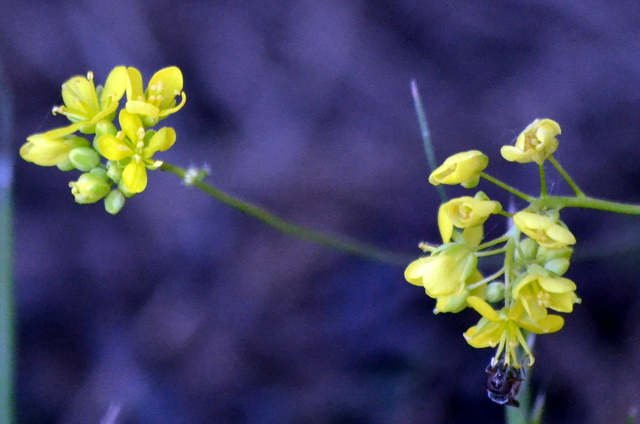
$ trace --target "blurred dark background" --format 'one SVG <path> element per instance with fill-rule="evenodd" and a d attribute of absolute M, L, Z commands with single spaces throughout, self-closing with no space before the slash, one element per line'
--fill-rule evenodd
<path fill-rule="evenodd" d="M 0 57 L 15 98 L 15 132 L 0 142 L 12 144 L 16 157 L 16 276 L 19 326 L 18 401 L 20 423 L 97 424 L 112 403 L 122 405 L 119 423 L 144 424 L 219 423 L 364 424 L 389 423 L 500 423 L 504 410 L 486 398 L 484 368 L 494 352 L 469 348 L 460 334 L 477 321 L 476 313 L 432 316 L 433 300 L 404 281 L 402 269 L 347 256 L 281 234 L 185 186 L 172 175 L 152 172 L 148 189 L 128 202 L 118 216 L 107 215 L 101 205 L 76 206 L 67 184 L 78 175 L 19 161 L 16 152 L 28 135 L 66 124 L 65 118 L 49 114 L 52 107 L 61 103 L 60 85 L 71 76 L 92 70 L 100 83 L 115 65 L 138 66 L 147 80 L 157 69 L 174 64 L 183 70 L 188 100 L 184 110 L 163 122 L 178 131 L 177 145 L 157 158 L 179 165 L 208 165 L 211 183 L 304 225 L 417 257 L 419 240 L 437 241 L 437 193 L 427 182 L 428 171 L 409 88 L 411 78 L 420 85 L 439 161 L 460 150 L 481 149 L 491 157 L 490 173 L 531 193 L 539 190 L 536 168 L 503 162 L 498 151 L 536 117 L 554 118 L 564 129 L 557 157 L 589 195 L 640 203 L 640 4 L 636 1 L 395 1 L 360 0 L 298 1 L 68 1 L 4 0 L 0 5 Z M 622 423 L 630 408 L 640 406 L 639 218 L 567 209 L 562 216 L 579 240 L 569 277 L 577 282 L 582 300 L 560 333 L 538 338 L 533 386 L 548 393 L 547 423 Z M 570 194 L 566 185 L 550 170 L 553 194 Z M 508 204 L 509 196 L 482 182 L 489 195 Z M 470 192 L 453 188 L 451 196 Z"/>

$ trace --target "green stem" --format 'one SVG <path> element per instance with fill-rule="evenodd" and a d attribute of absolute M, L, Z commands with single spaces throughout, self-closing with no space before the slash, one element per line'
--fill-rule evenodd
<path fill-rule="evenodd" d="M 504 237 L 497 238 L 488 242 L 485 243 L 478 246 L 477 250 L 483 250 L 498 244 L 508 241 L 510 237 L 508 236 L 502 236 Z"/>
<path fill-rule="evenodd" d="M 470 291 L 474 289 L 490 282 L 493 281 L 499 277 L 505 272 L 505 268 L 501 268 L 500 270 L 493 274 L 476 283 L 469 285 L 467 289 Z"/>
<path fill-rule="evenodd" d="M 554 209 L 561 209 L 565 207 L 574 207 L 599 210 L 622 214 L 635 215 L 640 215 L 640 205 L 628 204 L 603 200 L 584 196 L 578 197 L 554 196 L 549 196 L 541 198 L 534 199 L 530 202 L 532 208 L 537 209 L 549 208 Z"/>
<path fill-rule="evenodd" d="M 585 197 L 584 193 L 577 185 L 560 164 L 552 155 L 548 159 L 565 180 L 570 186 L 574 192 L 578 197 Z"/>
<path fill-rule="evenodd" d="M 257 219 L 283 233 L 312 242 L 352 255 L 366 258 L 391 265 L 404 266 L 416 258 L 396 253 L 378 250 L 375 246 L 360 243 L 344 238 L 322 234 L 310 229 L 290 223 L 279 217 L 256 205 L 239 199 L 224 192 L 200 180 L 196 179 L 192 184 L 203 192 L 236 209 Z M 164 162 L 159 169 L 173 174 L 184 180 L 186 173 L 185 169 Z"/>
<path fill-rule="evenodd" d="M 0 132 L 5 138 L 4 142 L 0 144 L 0 424 L 11 424 L 15 422 L 15 406 L 14 402 L 15 388 L 15 351 L 16 329 L 13 272 L 13 203 L 12 199 L 13 159 L 14 154 L 11 150 L 12 144 L 12 125 L 13 109 L 12 94 L 6 80 L 2 65 L 0 62 Z"/>
<path fill-rule="evenodd" d="M 491 176 L 483 172 L 482 171 L 481 176 L 482 177 L 494 184 L 530 203 L 534 198 L 526 194 Z"/>
<path fill-rule="evenodd" d="M 493 250 L 488 251 L 476 252 L 475 256 L 480 257 L 486 257 L 495 255 L 500 254 L 506 252 L 506 246 L 501 248 Z"/>
<path fill-rule="evenodd" d="M 541 197 L 543 197 L 547 196 L 547 185 L 545 175 L 544 165 L 540 163 L 539 168 L 540 181 L 541 189 Z"/>
<path fill-rule="evenodd" d="M 424 109 L 418 89 L 416 81 L 412 79 L 411 86 L 412 94 L 420 128 L 423 144 L 429 167 L 432 173 L 437 168 L 437 164 L 428 126 Z M 448 199 L 443 185 L 437 185 L 436 189 L 440 197 L 441 203 L 446 203 Z"/>

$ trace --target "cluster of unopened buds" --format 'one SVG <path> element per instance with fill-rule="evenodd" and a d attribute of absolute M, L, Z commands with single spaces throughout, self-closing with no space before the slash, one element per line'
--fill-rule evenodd
<path fill-rule="evenodd" d="M 547 195 L 544 177 L 544 162 L 550 160 L 561 173 L 565 172 L 552 156 L 558 147 L 559 124 L 549 119 L 538 119 L 528 126 L 517 138 L 515 145 L 502 146 L 501 156 L 510 162 L 537 163 L 541 171 L 542 193 L 540 198 L 531 198 L 484 173 L 489 158 L 478 150 L 454 154 L 429 176 L 430 184 L 460 184 L 467 188 L 475 188 L 483 177 L 530 202 L 524 209 L 510 214 L 499 202 L 490 199 L 481 191 L 470 197 L 455 198 L 441 205 L 438 214 L 438 226 L 443 244 L 437 246 L 421 242 L 420 247 L 427 255 L 412 262 L 405 270 L 405 278 L 410 283 L 424 288 L 428 296 L 436 299 L 435 313 L 456 313 L 470 307 L 480 315 L 479 322 L 463 333 L 467 343 L 476 348 L 496 348 L 495 353 L 487 369 L 488 376 L 487 387 L 490 398 L 499 403 L 514 406 L 518 405 L 516 398 L 519 386 L 524 378 L 521 367 L 534 365 L 534 355 L 530 347 L 529 335 L 555 333 L 563 327 L 565 320 L 554 312 L 571 313 L 575 303 L 580 303 L 574 282 L 564 277 L 567 272 L 576 239 L 560 218 L 559 207 L 553 207 L 541 200 Z M 484 224 L 493 214 L 507 217 L 510 221 L 504 234 L 493 240 L 484 240 Z M 489 275 L 481 274 L 478 265 L 479 258 L 501 254 L 501 266 Z"/>
<path fill-rule="evenodd" d="M 55 107 L 52 113 L 67 116 L 71 125 L 32 135 L 20 149 L 20 154 L 23 159 L 41 166 L 56 166 L 63 171 L 78 170 L 82 172 L 78 179 L 69 183 L 76 202 L 83 204 L 95 203 L 103 199 L 106 210 L 112 214 L 118 213 L 123 207 L 125 199 L 143 191 L 147 185 L 147 170 L 156 170 L 163 162 L 153 159 L 156 153 L 170 148 L 176 140 L 175 129 L 167 127 L 153 129 L 160 121 L 183 107 L 186 97 L 183 91 L 183 78 L 180 69 L 176 67 L 164 68 L 153 75 L 145 91 L 141 73 L 137 68 L 120 66 L 112 70 L 103 86 L 95 86 L 91 71 L 85 76 L 73 76 L 62 85 L 62 97 L 64 105 Z M 126 102 L 121 109 L 121 101 L 126 92 Z M 113 123 L 117 114 L 119 129 Z M 182 101 L 177 102 L 178 95 Z"/>

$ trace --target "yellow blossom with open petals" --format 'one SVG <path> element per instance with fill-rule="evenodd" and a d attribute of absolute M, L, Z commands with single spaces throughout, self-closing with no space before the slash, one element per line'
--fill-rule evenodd
<path fill-rule="evenodd" d="M 509 145 L 501 147 L 501 154 L 507 161 L 523 163 L 535 162 L 540 165 L 557 150 L 559 142 L 556 137 L 561 133 L 561 129 L 558 123 L 550 119 L 536 119 L 519 135 L 514 146 Z"/>
<path fill-rule="evenodd" d="M 102 155 L 111 161 L 118 161 L 122 164 L 126 163 L 121 175 L 125 188 L 132 193 L 140 193 L 146 188 L 147 182 L 146 168 L 155 169 L 163 163 L 153 160 L 153 155 L 158 151 L 165 151 L 173 145 L 176 139 L 175 131 L 171 128 L 163 128 L 156 132 L 152 131 L 145 131 L 143 124 L 138 116 L 130 113 L 123 109 L 119 115 L 119 120 L 122 130 L 115 135 L 105 134 L 98 139 L 98 148 Z"/>
<path fill-rule="evenodd" d="M 560 249 L 576 243 L 576 239 L 572 233 L 558 221 L 554 220 L 548 216 L 530 212 L 522 211 L 517 213 L 513 216 L 513 220 L 518 229 L 544 247 L 551 249 Z"/>
<path fill-rule="evenodd" d="M 111 120 L 125 91 L 126 85 L 126 69 L 123 65 L 113 69 L 107 78 L 105 85 L 96 89 L 93 79 L 93 73 L 89 72 L 86 77 L 82 76 L 75 76 L 65 82 L 62 86 L 62 96 L 64 105 L 55 107 L 52 112 L 65 115 L 71 122 L 79 124 L 78 130 L 86 134 L 95 134 L 95 124 L 104 119 Z"/>
<path fill-rule="evenodd" d="M 27 138 L 27 142 L 20 148 L 20 156 L 25 160 L 41 166 L 53 166 L 60 165 L 68 160 L 70 151 L 77 147 L 86 147 L 90 146 L 89 142 L 83 138 L 71 135 L 78 129 L 79 124 L 72 124 L 72 125 L 32 135 Z"/>
<path fill-rule="evenodd" d="M 472 296 L 467 298 L 467 303 L 482 316 L 478 324 L 468 329 L 464 334 L 468 344 L 475 348 L 498 347 L 494 358 L 495 362 L 504 352 L 505 356 L 504 361 L 507 365 L 520 366 L 517 356 L 517 347 L 521 346 L 529 358 L 529 365 L 533 365 L 534 357 L 522 333 L 522 329 L 538 334 L 552 333 L 561 329 L 564 324 L 564 319 L 556 315 L 547 315 L 539 320 L 534 320 L 524 313 L 524 309 L 521 303 L 517 302 L 510 308 L 506 307 L 499 311 L 494 310 L 488 303 L 477 297 Z"/>
<path fill-rule="evenodd" d="M 460 184 L 467 188 L 473 188 L 479 183 L 480 175 L 484 169 L 488 166 L 488 157 L 478 150 L 464 152 L 458 153 L 447 158 L 444 163 L 430 174 L 429 181 L 434 186 L 441 184 L 453 185 Z"/>
<path fill-rule="evenodd" d="M 503 209 L 498 201 L 484 200 L 467 196 L 453 199 L 441 205 L 438 214 L 438 226 L 444 243 L 450 242 L 454 227 L 463 229 L 471 227 L 481 226 L 491 214 L 498 213 Z"/>
<path fill-rule="evenodd" d="M 547 315 L 547 308 L 560 312 L 569 313 L 573 311 L 573 305 L 581 301 L 575 293 L 576 287 L 575 283 L 567 278 L 542 275 L 535 273 L 528 273 L 513 287 L 513 298 L 520 301 L 529 316 L 534 320 L 539 320 L 543 318 Z M 540 268 L 541 274 L 546 273 Z"/>
<path fill-rule="evenodd" d="M 179 68 L 174 66 L 162 69 L 154 74 L 149 82 L 147 89 L 144 91 L 142 75 L 139 70 L 133 67 L 127 68 L 128 81 L 126 89 L 127 97 L 126 109 L 130 113 L 140 115 L 143 121 L 146 126 L 154 126 L 158 121 L 179 110 L 183 107 L 186 101 L 186 96 L 183 90 L 183 77 Z M 177 105 L 176 96 L 181 96 L 181 102 Z"/>
<path fill-rule="evenodd" d="M 458 293 L 464 286 L 466 281 L 473 273 L 476 269 L 477 265 L 477 258 L 470 249 L 466 245 L 453 243 L 452 244 L 444 245 L 430 256 L 417 259 L 408 266 L 405 271 L 405 279 L 412 284 L 424 287 L 427 295 L 433 298 L 452 295 Z"/>

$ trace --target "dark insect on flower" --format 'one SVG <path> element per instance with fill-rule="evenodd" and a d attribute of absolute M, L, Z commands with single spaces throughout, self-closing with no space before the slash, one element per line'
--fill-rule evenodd
<path fill-rule="evenodd" d="M 498 404 L 516 407 L 519 407 L 519 403 L 516 399 L 522 383 L 525 380 L 523 370 L 506 364 L 502 360 L 494 365 L 490 364 L 486 369 L 488 376 L 486 382 L 486 388 L 490 399 Z"/>

